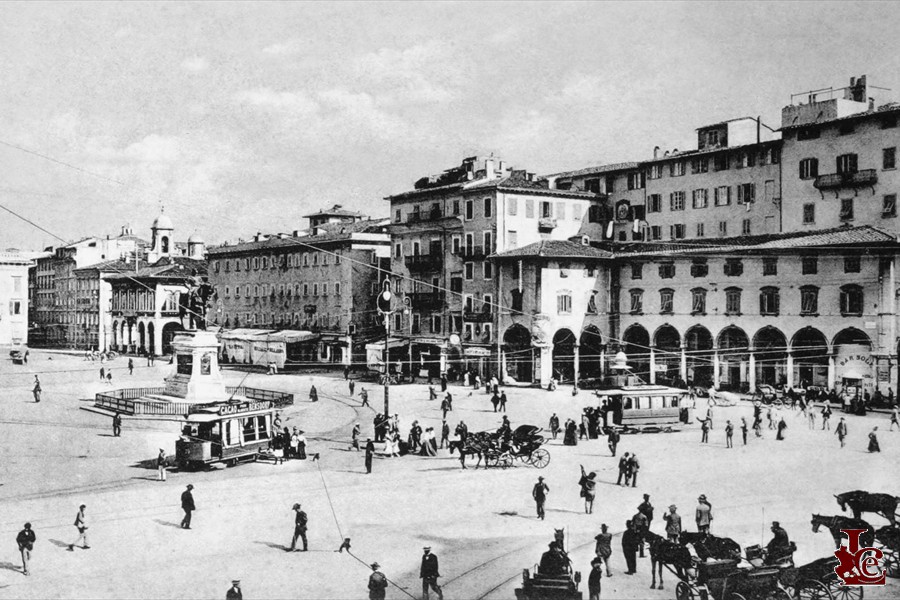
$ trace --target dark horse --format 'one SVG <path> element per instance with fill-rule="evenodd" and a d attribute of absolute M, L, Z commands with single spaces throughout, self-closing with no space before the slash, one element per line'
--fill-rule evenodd
<path fill-rule="evenodd" d="M 859 490 L 856 490 L 838 495 L 834 495 L 843 512 L 849 506 L 853 513 L 854 519 L 860 519 L 863 512 L 873 512 L 879 514 L 888 520 L 891 525 L 896 525 L 896 517 L 898 502 L 900 502 L 900 498 L 888 494 L 880 493 L 871 493 Z"/>
<path fill-rule="evenodd" d="M 648 543 L 651 562 L 652 578 L 651 589 L 656 589 L 656 576 L 659 572 L 659 584 L 658 589 L 663 590 L 663 565 L 668 564 L 674 566 L 678 577 L 683 580 L 686 578 L 686 571 L 692 567 L 692 558 L 687 548 L 664 538 L 648 530 L 644 535 L 644 539 Z"/>
<path fill-rule="evenodd" d="M 459 448 L 460 452 L 470 456 L 477 456 L 477 461 L 475 467 L 477 469 L 485 455 L 491 448 L 495 449 L 499 447 L 499 435 L 495 432 L 483 431 L 468 434 L 464 444 L 461 444 Z M 485 458 L 485 466 L 487 466 L 487 462 Z"/>
<path fill-rule="evenodd" d="M 681 532 L 679 540 L 682 545 L 690 544 L 694 546 L 698 556 L 701 560 L 705 561 L 710 558 L 717 560 L 728 559 L 741 559 L 741 546 L 735 541 L 730 538 L 718 537 L 700 532 Z"/>
<path fill-rule="evenodd" d="M 828 528 L 834 540 L 836 549 L 840 548 L 842 540 L 844 536 L 842 529 L 863 529 L 868 530 L 860 536 L 860 544 L 864 547 L 871 547 L 875 538 L 875 530 L 864 520 L 846 517 L 840 515 L 828 516 L 813 514 L 811 522 L 813 532 L 817 533 L 820 526 L 824 525 Z"/>

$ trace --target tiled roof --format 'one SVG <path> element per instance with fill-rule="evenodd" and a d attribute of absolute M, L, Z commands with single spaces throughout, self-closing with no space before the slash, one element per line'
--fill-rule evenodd
<path fill-rule="evenodd" d="M 639 166 L 639 162 L 621 162 L 584 168 L 579 170 L 556 173 L 542 176 L 541 179 L 546 179 L 552 177 L 577 177 L 587 175 L 605 173 L 615 171 L 635 169 Z"/>
<path fill-rule="evenodd" d="M 389 224 L 389 219 L 370 219 L 349 223 L 338 223 L 324 224 L 317 227 L 318 230 L 326 230 L 326 233 L 296 237 L 292 236 L 283 237 L 273 236 L 264 240 L 238 243 L 209 248 L 207 252 L 209 256 L 228 254 L 239 252 L 247 252 L 262 249 L 269 249 L 305 246 L 350 239 L 354 233 L 384 233 L 383 229 Z"/>
<path fill-rule="evenodd" d="M 494 254 L 493 257 L 503 259 L 509 258 L 530 257 L 565 258 L 585 258 L 604 259 L 613 258 L 613 252 L 566 240 L 544 240 L 523 247 Z"/>
<path fill-rule="evenodd" d="M 873 110 L 869 110 L 844 116 L 812 123 L 799 123 L 795 125 L 789 125 L 781 127 L 779 131 L 784 131 L 809 127 L 824 125 L 851 120 L 885 115 L 886 114 L 892 114 L 900 112 L 900 104 L 896 103 L 890 103 L 879 107 Z"/>
<path fill-rule="evenodd" d="M 128 270 L 120 270 L 117 274 L 109 276 L 110 280 L 132 279 L 137 277 L 146 278 L 158 278 L 185 277 L 197 275 L 203 276 L 207 274 L 207 261 L 191 259 L 186 257 L 173 257 L 169 258 L 162 258 L 150 266 L 143 263 L 138 263 L 139 270 L 135 272 L 135 263 L 127 264 Z"/>
<path fill-rule="evenodd" d="M 400 200 L 422 196 L 427 196 L 436 193 L 441 193 L 461 189 L 465 183 L 459 182 L 458 182 L 445 185 L 411 190 L 397 194 L 384 197 L 385 200 Z"/>
<path fill-rule="evenodd" d="M 546 184 L 538 181 L 532 181 L 519 177 L 509 176 L 497 179 L 484 179 L 475 181 L 464 185 L 464 192 L 475 191 L 479 191 L 487 189 L 496 189 L 502 191 L 525 193 L 537 193 L 543 195 L 573 197 L 596 198 L 596 194 L 590 192 L 586 192 L 575 190 L 549 189 Z"/>
<path fill-rule="evenodd" d="M 324 209 L 317 212 L 306 215 L 303 218 L 307 218 L 319 216 L 343 216 L 360 217 L 363 215 L 359 212 L 346 210 L 339 204 L 335 204 L 331 209 Z"/>

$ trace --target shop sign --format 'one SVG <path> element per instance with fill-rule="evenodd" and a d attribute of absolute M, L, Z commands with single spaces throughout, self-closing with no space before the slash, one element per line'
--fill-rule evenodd
<path fill-rule="evenodd" d="M 267 401 L 263 402 L 252 402 L 237 404 L 224 405 L 219 408 L 218 413 L 220 416 L 231 415 L 254 411 L 271 409 L 271 402 Z"/>
<path fill-rule="evenodd" d="M 472 348 L 467 348 L 463 351 L 465 356 L 480 357 L 491 357 L 491 350 L 484 348 L 474 347 Z"/>

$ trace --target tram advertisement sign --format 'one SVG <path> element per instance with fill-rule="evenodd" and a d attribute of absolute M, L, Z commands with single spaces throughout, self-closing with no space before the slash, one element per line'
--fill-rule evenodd
<path fill-rule="evenodd" d="M 260 410 L 266 410 L 271 408 L 272 403 L 268 401 L 261 402 L 250 402 L 230 405 L 226 405 L 219 407 L 218 414 L 222 416 Z"/>
<path fill-rule="evenodd" d="M 834 572 L 846 585 L 859 586 L 870 586 L 879 585 L 884 586 L 886 582 L 886 575 L 883 565 L 883 551 L 877 548 L 871 547 L 861 548 L 859 539 L 861 534 L 866 532 L 866 529 L 841 529 L 848 539 L 847 547 L 842 545 L 834 554 L 840 563 L 834 567 Z"/>

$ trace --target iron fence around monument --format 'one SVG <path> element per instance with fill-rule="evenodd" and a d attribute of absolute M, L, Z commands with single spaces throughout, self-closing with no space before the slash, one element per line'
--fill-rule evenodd
<path fill-rule="evenodd" d="M 129 388 L 100 392 L 95 395 L 95 407 L 101 408 L 128 415 L 188 415 L 214 403 L 204 404 L 156 401 L 151 398 L 155 395 L 164 395 L 166 387 L 154 387 L 152 388 Z M 294 398 L 293 394 L 277 391 L 240 386 L 236 387 L 226 387 L 226 391 L 230 397 L 241 397 L 258 402 L 267 401 L 277 408 L 293 404 Z"/>

